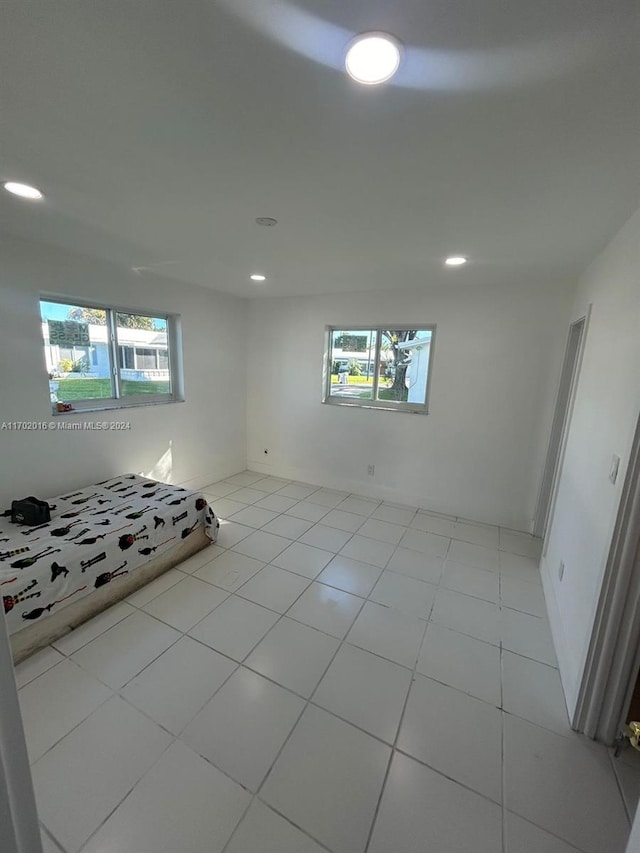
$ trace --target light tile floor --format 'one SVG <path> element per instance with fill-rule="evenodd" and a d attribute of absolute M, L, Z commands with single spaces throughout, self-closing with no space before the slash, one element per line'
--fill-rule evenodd
<path fill-rule="evenodd" d="M 626 752 L 615 761 L 607 750 L 570 732 L 537 569 L 539 542 L 522 533 L 246 471 L 204 489 L 223 520 L 219 541 L 16 668 L 45 851 L 81 853 L 429 853 L 622 853 L 640 788 L 640 755 Z"/>

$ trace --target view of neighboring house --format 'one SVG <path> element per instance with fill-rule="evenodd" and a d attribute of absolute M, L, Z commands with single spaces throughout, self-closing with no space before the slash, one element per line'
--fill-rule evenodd
<path fill-rule="evenodd" d="M 78 323 L 71 321 L 63 321 L 67 331 L 71 332 L 73 326 L 77 327 L 75 337 L 69 333 L 64 343 L 51 343 L 49 324 L 57 321 L 44 321 L 42 325 L 47 371 L 54 376 L 70 373 L 76 373 L 87 378 L 109 378 L 108 330 L 105 325 Z M 166 331 L 129 328 L 118 328 L 118 362 L 122 378 L 135 381 L 158 380 L 169 380 L 169 367 Z"/>
<path fill-rule="evenodd" d="M 405 384 L 408 390 L 407 402 L 423 403 L 424 398 L 430 360 L 431 336 L 427 338 L 416 338 L 410 341 L 402 342 L 397 345 L 399 351 L 409 357 L 405 376 Z"/>
<path fill-rule="evenodd" d="M 426 404 L 432 335 L 432 329 L 390 330 L 353 331 L 331 330 L 331 396 L 344 398 L 366 400 L 375 395 L 375 399 L 422 405 Z M 377 390 L 374 384 L 376 373 L 378 377 Z M 403 341 L 400 336 L 411 337 Z M 389 390 L 393 386 L 393 393 Z"/>

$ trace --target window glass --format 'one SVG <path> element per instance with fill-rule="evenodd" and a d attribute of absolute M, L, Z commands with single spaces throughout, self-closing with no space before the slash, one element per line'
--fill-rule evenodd
<path fill-rule="evenodd" d="M 169 402 L 174 399 L 176 363 L 170 350 L 170 326 L 176 318 L 129 312 L 118 312 L 108 307 L 97 308 L 64 302 L 42 299 L 40 303 L 46 367 L 49 378 L 50 399 L 56 411 L 56 403 L 71 403 L 74 409 L 106 408 L 126 404 L 118 401 L 126 398 L 127 404 L 134 405 L 137 398 L 145 402 Z"/>
<path fill-rule="evenodd" d="M 400 327 L 390 328 L 385 327 L 356 329 L 328 328 L 325 402 L 422 413 L 427 412 L 434 326 Z"/>
<path fill-rule="evenodd" d="M 335 329 L 330 332 L 330 375 L 331 395 L 339 398 L 351 400 L 364 399 L 372 399 L 376 356 L 377 330 L 353 331 Z"/>
<path fill-rule="evenodd" d="M 428 372 L 432 331 L 423 329 L 381 330 L 381 371 L 376 400 L 411 403 L 424 405 L 426 401 Z"/>
<path fill-rule="evenodd" d="M 125 351 L 126 368 L 121 369 L 121 393 L 123 397 L 134 396 L 145 394 L 171 394 L 171 379 L 168 365 L 164 367 L 158 367 L 157 351 L 161 349 L 167 350 L 168 338 L 167 319 L 147 315 L 116 313 L 116 328 L 118 343 Z M 127 350 L 133 357 L 132 362 Z"/>
<path fill-rule="evenodd" d="M 106 311 L 69 304 L 41 300 L 41 311 L 46 367 L 49 378 L 50 395 L 52 402 L 84 400 L 103 400 L 113 398 L 114 394 L 109 358 Z"/>

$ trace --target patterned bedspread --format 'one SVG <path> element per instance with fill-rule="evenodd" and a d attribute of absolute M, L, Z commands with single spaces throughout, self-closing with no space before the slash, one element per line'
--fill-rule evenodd
<path fill-rule="evenodd" d="M 47 616 L 54 608 L 59 609 L 109 583 L 115 582 L 180 543 L 202 525 L 210 540 L 216 540 L 219 522 L 202 494 L 130 474 L 126 474 L 48 501 L 53 508 L 50 522 L 36 527 L 12 524 L 8 518 L 0 518 L 0 587 L 9 633 L 13 633 L 33 621 Z"/>

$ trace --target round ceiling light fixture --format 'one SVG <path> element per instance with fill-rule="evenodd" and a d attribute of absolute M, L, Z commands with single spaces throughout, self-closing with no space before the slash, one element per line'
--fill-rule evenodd
<path fill-rule="evenodd" d="M 348 74 L 357 82 L 367 85 L 376 85 L 388 81 L 397 71 L 400 64 L 401 54 L 401 45 L 394 37 L 382 32 L 369 32 L 357 36 L 349 45 L 345 59 L 345 67 Z"/>
<path fill-rule="evenodd" d="M 273 227 L 277 224 L 277 220 L 272 217 L 257 217 L 255 221 L 258 225 L 269 227 Z"/>
<path fill-rule="evenodd" d="M 250 277 L 251 280 L 255 282 L 262 282 L 266 281 L 266 276 L 262 274 L 252 274 Z"/>
<path fill-rule="evenodd" d="M 445 263 L 448 266 L 461 266 L 467 263 L 467 258 L 463 256 L 451 256 L 446 258 Z"/>
<path fill-rule="evenodd" d="M 17 182 L 8 181 L 3 184 L 5 190 L 19 197 L 31 200 L 41 200 L 43 196 L 42 192 L 33 186 Z"/>

